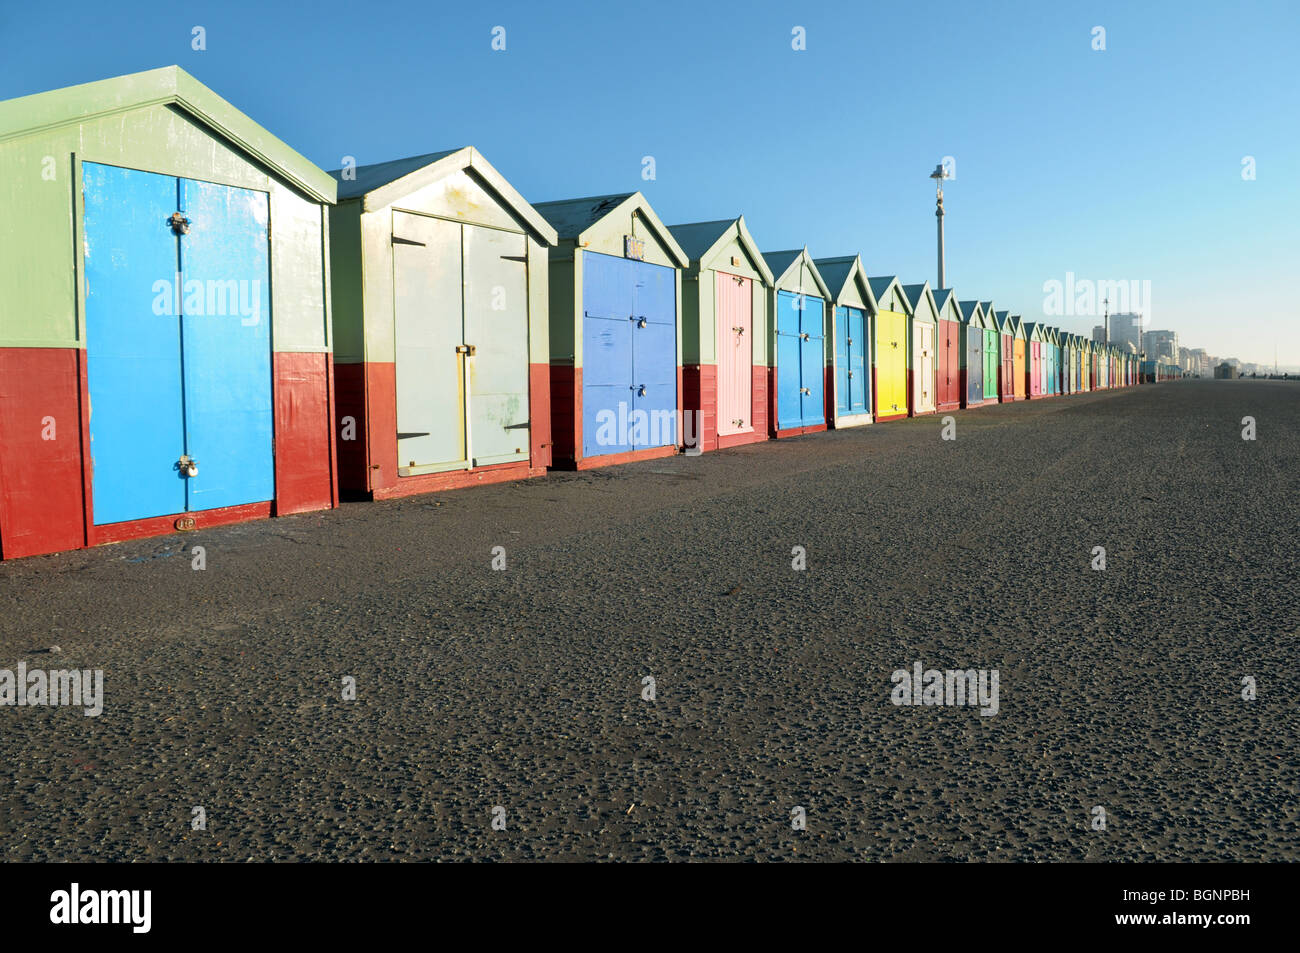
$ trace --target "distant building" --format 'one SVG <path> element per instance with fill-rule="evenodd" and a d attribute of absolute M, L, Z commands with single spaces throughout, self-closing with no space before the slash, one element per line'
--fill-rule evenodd
<path fill-rule="evenodd" d="M 1142 350 L 1141 333 L 1142 317 L 1137 313 L 1116 313 L 1109 316 L 1110 342 L 1123 348 L 1127 346 L 1133 353 L 1138 353 Z"/>
<path fill-rule="evenodd" d="M 1214 375 L 1215 379 L 1234 379 L 1238 377 L 1238 373 L 1236 368 L 1232 364 L 1225 361 L 1217 366 L 1214 371 Z"/>
<path fill-rule="evenodd" d="M 1094 326 L 1092 333 L 1092 342 L 1099 344 L 1106 344 L 1106 329 L 1104 325 L 1100 326 Z"/>
<path fill-rule="evenodd" d="M 1146 332 L 1141 335 L 1142 346 L 1148 360 L 1154 360 L 1172 364 L 1179 364 L 1177 332 L 1166 330 L 1155 330 Z"/>

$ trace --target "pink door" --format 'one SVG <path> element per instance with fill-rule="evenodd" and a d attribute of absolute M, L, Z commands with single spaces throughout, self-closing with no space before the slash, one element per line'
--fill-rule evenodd
<path fill-rule="evenodd" d="M 717 432 L 721 436 L 752 431 L 752 280 L 716 271 L 717 387 Z"/>

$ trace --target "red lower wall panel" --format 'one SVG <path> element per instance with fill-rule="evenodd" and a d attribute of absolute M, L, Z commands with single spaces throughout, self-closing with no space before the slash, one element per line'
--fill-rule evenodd
<path fill-rule="evenodd" d="M 766 369 L 767 387 L 767 399 L 765 403 L 767 410 L 767 429 L 770 437 L 775 438 L 779 436 L 777 429 L 778 421 L 776 401 L 777 391 L 777 368 L 769 365 Z"/>
<path fill-rule="evenodd" d="M 365 395 L 366 389 L 366 364 L 338 364 L 334 365 L 335 393 L 334 432 L 337 436 L 337 484 L 342 491 L 349 493 L 364 493 L 369 491 L 369 462 Z"/>
<path fill-rule="evenodd" d="M 824 387 L 823 391 L 824 403 L 823 411 L 825 420 L 828 426 L 835 420 L 836 404 L 835 383 L 835 370 L 833 365 L 826 365 L 824 372 Z"/>
<path fill-rule="evenodd" d="M 324 353 L 277 352 L 273 354 L 275 443 L 275 514 L 283 515 L 330 508 L 336 502 L 335 467 L 331 429 L 331 355 Z"/>
<path fill-rule="evenodd" d="M 530 434 L 530 465 L 532 469 L 542 471 L 551 466 L 553 445 L 551 417 L 552 410 L 550 370 L 550 364 L 529 364 Z"/>
<path fill-rule="evenodd" d="M 719 437 L 717 423 L 717 369 L 715 365 L 688 365 L 681 368 L 681 387 L 683 414 L 681 438 L 692 435 L 701 451 L 713 451 L 719 448 Z"/>
<path fill-rule="evenodd" d="M 11 558 L 77 548 L 85 544 L 81 382 L 84 352 L 74 348 L 0 348 L 0 556 Z"/>
<path fill-rule="evenodd" d="M 753 441 L 768 439 L 769 429 L 769 419 L 768 412 L 770 367 L 756 365 L 753 369 L 752 382 L 752 413 Z"/>
<path fill-rule="evenodd" d="M 550 393 L 552 444 L 552 467 L 573 466 L 578 445 L 578 425 L 580 421 L 581 379 L 581 369 L 570 365 L 550 364 Z"/>

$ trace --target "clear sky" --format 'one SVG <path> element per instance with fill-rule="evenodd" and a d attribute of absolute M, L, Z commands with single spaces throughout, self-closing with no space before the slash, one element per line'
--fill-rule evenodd
<path fill-rule="evenodd" d="M 743 215 L 765 251 L 807 245 L 816 258 L 861 253 L 870 274 L 897 274 L 906 281 L 936 280 L 933 183 L 926 176 L 944 156 L 953 157 L 956 177 L 946 188 L 948 281 L 962 297 L 988 298 L 1028 319 L 1044 319 L 1045 281 L 1150 281 L 1149 327 L 1176 329 L 1184 346 L 1260 362 L 1300 365 L 1300 303 L 1292 283 L 1300 268 L 1300 66 L 1300 2 L 861 2 L 420 2 L 154 2 L 111 4 L 66 0 L 58 4 L 0 3 L 0 99 L 172 64 L 180 65 L 300 152 L 329 170 L 350 154 L 361 164 L 473 144 L 531 201 L 642 189 L 668 224 Z M 1047 321 L 1086 333 L 1100 318 L 1065 315 Z M 206 51 L 191 49 L 195 25 L 206 30 Z M 505 28 L 505 51 L 492 50 L 493 28 Z M 805 29 L 806 50 L 792 49 L 795 27 Z M 655 179 L 642 179 L 645 156 L 654 157 Z M 1105 28 L 1105 50 L 1095 50 L 1097 26 Z M 1248 155 L 1256 178 L 1242 178 Z"/>

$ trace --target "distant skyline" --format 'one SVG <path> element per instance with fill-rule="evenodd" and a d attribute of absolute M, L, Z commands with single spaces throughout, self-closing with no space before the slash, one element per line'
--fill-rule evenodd
<path fill-rule="evenodd" d="M 896 274 L 905 282 L 936 281 L 933 167 L 950 156 L 957 176 L 945 186 L 946 276 L 961 298 L 994 299 L 997 307 L 1089 336 L 1103 312 L 1080 314 L 1050 283 L 1137 283 L 1145 308 L 1147 327 L 1176 329 L 1182 345 L 1261 364 L 1300 365 L 1300 303 L 1278 290 L 1300 262 L 1300 82 L 1288 51 L 1300 34 L 1300 4 L 1279 0 L 1230 5 L 1199 3 L 812 4 L 596 3 L 360 4 L 327 0 L 301 10 L 239 0 L 209 6 L 146 2 L 122 8 L 73 0 L 56 6 L 9 5 L 0 11 L 0 98 L 9 98 L 176 63 L 324 169 L 338 168 L 346 155 L 364 164 L 473 144 L 532 202 L 641 189 L 668 224 L 743 215 L 763 250 L 807 246 L 816 258 L 860 253 L 870 274 Z M 206 50 L 192 50 L 194 27 L 202 27 Z"/>

